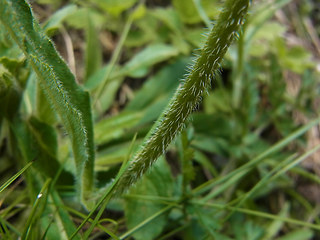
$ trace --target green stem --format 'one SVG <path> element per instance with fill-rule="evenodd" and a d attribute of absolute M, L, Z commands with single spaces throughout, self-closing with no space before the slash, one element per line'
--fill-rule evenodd
<path fill-rule="evenodd" d="M 247 13 L 249 0 L 238 0 L 240 1 L 226 0 L 224 9 L 219 16 L 216 24 L 209 35 L 205 45 L 200 51 L 200 53 L 185 80 L 177 90 L 169 104 L 147 136 L 143 145 L 131 161 L 130 165 L 117 185 L 116 190 L 119 193 L 123 192 L 140 178 L 151 166 L 161 154 L 163 154 L 170 143 L 183 128 L 189 116 L 198 106 L 201 100 L 203 93 L 208 91 L 215 76 L 219 70 L 222 59 L 237 33 Z"/>
<path fill-rule="evenodd" d="M 234 211 L 250 215 L 268 219 L 281 221 L 297 225 L 304 227 L 306 227 L 320 231 L 320 227 L 319 225 L 306 222 L 295 219 L 271 214 L 263 212 L 248 209 L 242 208 L 238 208 L 225 205 L 221 204 L 209 203 L 205 203 L 197 201 L 192 201 L 193 204 L 198 204 L 196 205 L 211 207 L 222 210 Z"/>
<path fill-rule="evenodd" d="M 138 4 L 129 16 L 126 22 L 122 33 L 119 41 L 114 52 L 113 53 L 110 61 L 110 65 L 107 72 L 105 77 L 102 83 L 102 85 L 98 90 L 94 100 L 93 103 L 94 107 L 97 104 L 106 87 L 108 82 L 110 82 L 113 69 L 115 65 L 118 61 L 125 42 L 131 28 L 132 24 L 134 20 L 134 14 L 135 10 L 139 8 L 144 2 L 144 0 L 140 0 Z"/>
<path fill-rule="evenodd" d="M 121 51 L 123 47 L 125 40 L 126 39 L 132 24 L 133 20 L 132 14 L 131 14 L 128 19 L 124 27 L 124 29 L 121 35 L 121 37 L 118 43 L 114 52 L 113 53 L 110 61 L 110 65 L 102 83 L 102 86 L 99 88 L 97 93 L 93 102 L 93 105 L 96 105 L 103 92 L 104 91 L 107 84 L 110 80 L 110 78 L 112 71 L 120 56 Z"/>
<path fill-rule="evenodd" d="M 176 205 L 172 204 L 170 205 L 169 205 L 157 212 L 133 228 L 131 229 L 121 236 L 120 235 L 120 239 L 124 239 L 131 235 L 135 232 L 140 229 L 147 224 L 159 216 L 163 214 L 168 211 Z"/>

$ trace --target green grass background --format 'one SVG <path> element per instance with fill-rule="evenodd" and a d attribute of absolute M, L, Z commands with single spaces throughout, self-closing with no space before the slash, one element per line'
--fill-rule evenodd
<path fill-rule="evenodd" d="M 136 239 L 282 239 L 318 239 L 320 235 L 319 215 L 320 191 L 320 163 L 317 151 L 319 147 L 319 98 L 320 35 L 319 2 L 310 0 L 302 2 L 290 0 L 252 1 L 246 21 L 235 42 L 229 49 L 222 62 L 220 72 L 212 82 L 212 86 L 186 124 L 185 128 L 151 170 L 136 184 L 120 196 L 103 198 L 125 164 L 138 148 L 156 120 L 168 103 L 187 71 L 197 50 L 203 46 L 207 33 L 215 24 L 224 1 L 212 0 L 176 0 L 168 1 L 106 0 L 68 1 L 36 0 L 30 2 L 33 13 L 45 35 L 34 36 L 22 29 L 15 40 L 5 26 L 19 23 L 4 17 L 0 28 L 0 239 L 69 239 Z M 49 37 L 70 69 L 62 67 L 54 52 L 43 52 L 39 46 L 50 45 Z M 48 65 L 44 79 L 37 77 L 35 67 L 42 71 L 43 62 Z M 93 142 L 82 142 L 83 135 L 90 133 L 90 127 L 94 133 Z M 48 89 L 52 89 L 52 95 L 62 93 L 63 98 L 56 102 L 56 97 L 48 98 Z M 57 79 L 52 86 L 40 85 L 49 78 Z M 68 79 L 64 88 L 60 88 L 59 77 Z M 100 212 L 93 211 L 100 201 Z M 38 56 L 29 55 L 36 48 Z M 29 59 L 41 59 L 39 63 Z"/>

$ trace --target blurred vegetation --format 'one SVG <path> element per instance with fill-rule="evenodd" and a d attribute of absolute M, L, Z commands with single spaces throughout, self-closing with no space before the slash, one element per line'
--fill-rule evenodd
<path fill-rule="evenodd" d="M 170 146 L 168 151 L 142 179 L 126 193 L 111 200 L 91 235 L 90 239 L 215 239 L 282 239 L 320 239 L 320 187 L 320 160 L 316 153 L 319 147 L 319 128 L 320 31 L 319 4 L 316 0 L 303 1 L 281 0 L 257 1 L 251 3 L 248 17 L 237 41 L 229 48 L 221 67 L 221 73 L 212 83 L 212 89 L 204 97 L 198 111 L 193 113 L 185 129 Z M 224 1 L 214 0 L 69 0 L 34 0 L 29 2 L 36 18 L 74 74 L 79 85 L 90 94 L 94 127 L 95 159 L 95 188 L 89 198 L 93 203 L 101 198 L 122 165 L 136 149 L 168 103 L 186 73 L 196 51 L 204 42 L 206 33 L 215 23 Z M 37 78 L 28 61 L 4 27 L 0 25 L 0 239 L 68 239 L 89 213 L 77 196 L 77 171 L 69 135 L 38 85 Z M 91 219 L 80 231 L 79 240 L 90 226 Z"/>

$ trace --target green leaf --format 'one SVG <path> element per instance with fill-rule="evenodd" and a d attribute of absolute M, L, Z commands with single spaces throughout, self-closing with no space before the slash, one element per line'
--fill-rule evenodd
<path fill-rule="evenodd" d="M 190 144 L 187 133 L 187 130 L 184 130 L 181 134 L 177 142 L 179 152 L 179 156 L 181 165 L 181 168 L 183 180 L 183 184 L 184 190 L 187 190 L 191 181 L 194 180 L 195 176 L 195 170 L 192 163 L 192 160 L 194 156 L 194 151 L 191 147 L 190 149 Z"/>
<path fill-rule="evenodd" d="M 173 0 L 173 6 L 174 6 L 183 22 L 190 24 L 201 22 L 202 20 L 196 7 L 194 0 Z M 210 0 L 201 0 L 201 5 L 204 10 L 209 17 L 213 17 L 217 16 L 219 9 L 220 6 L 221 8 L 221 4 L 218 3 L 218 1 Z"/>
<path fill-rule="evenodd" d="M 168 93 L 173 93 L 175 89 L 179 83 L 178 79 L 182 79 L 181 78 L 185 72 L 185 66 L 190 62 L 186 59 L 179 59 L 174 63 L 169 65 L 163 68 L 156 74 L 146 82 L 145 82 L 143 86 L 135 95 L 134 99 L 128 103 L 126 110 L 131 111 L 136 110 L 142 110 L 151 105 L 159 99 L 163 98 L 163 97 L 168 99 Z"/>
<path fill-rule="evenodd" d="M 41 87 L 41 83 L 35 80 L 38 80 L 36 79 L 29 79 L 29 81 L 33 81 L 30 85 L 33 83 L 36 85 L 36 90 L 35 88 L 36 94 L 36 104 L 35 108 L 36 110 L 36 114 L 39 119 L 40 120 L 48 124 L 49 125 L 53 125 L 57 122 L 58 118 L 56 112 L 52 111 L 51 105 L 44 91 Z M 28 86 L 26 93 L 27 92 L 32 91 L 31 86 Z M 33 77 L 36 78 L 36 76 L 34 73 Z"/>
<path fill-rule="evenodd" d="M 85 69 L 86 73 L 85 75 L 85 79 L 87 79 L 95 72 L 101 67 L 102 61 L 102 50 L 100 44 L 99 38 L 99 34 L 94 24 L 93 23 L 93 17 L 90 11 L 86 11 L 86 15 L 82 16 L 86 19 L 87 24 L 85 29 L 86 43 L 85 62 L 86 66 Z"/>
<path fill-rule="evenodd" d="M 256 33 L 253 37 L 252 41 L 252 45 L 250 47 L 250 55 L 258 57 L 261 57 L 269 52 L 272 47 L 273 41 L 277 38 L 281 38 L 285 32 L 286 31 L 286 27 L 285 26 L 273 21 L 264 24 L 263 27 L 259 28 Z"/>
<path fill-rule="evenodd" d="M 38 221 L 45 208 L 45 206 L 47 203 L 48 194 L 50 185 L 51 179 L 48 179 L 43 185 L 35 201 L 30 214 L 27 220 L 22 234 L 21 239 L 28 239 L 29 236 L 37 236 L 36 231 L 33 230 L 33 226 L 35 225 L 36 221 Z"/>
<path fill-rule="evenodd" d="M 0 73 L 0 100 L 1 104 L 0 113 L 0 118 L 5 117 L 9 119 L 13 119 L 17 112 L 18 112 L 21 100 L 21 90 L 18 85 L 17 85 L 13 76 L 9 73 L 5 71 L 1 72 Z"/>
<path fill-rule="evenodd" d="M 95 27 L 99 27 L 103 25 L 106 20 L 106 17 L 108 16 L 103 15 L 96 10 L 89 8 L 81 7 L 83 8 L 78 8 L 68 14 L 65 18 L 66 23 L 70 26 L 79 29 L 84 29 L 86 28 L 88 24 L 87 21 L 85 21 L 83 20 L 84 16 L 90 15 L 90 16 L 92 19 L 92 23 L 93 23 Z"/>
<path fill-rule="evenodd" d="M 86 89 L 89 91 L 91 91 L 98 87 L 103 81 L 105 79 L 105 75 L 110 71 L 110 65 L 108 64 L 101 68 L 89 77 L 89 78 L 84 84 L 85 89 Z M 110 79 L 114 80 L 112 81 L 117 81 L 121 82 L 122 80 L 122 78 L 118 76 L 114 73 L 119 71 L 119 67 L 115 66 L 114 65 L 114 70 L 111 74 Z"/>
<path fill-rule="evenodd" d="M 165 8 L 167 9 L 161 8 L 156 8 L 155 10 L 151 11 L 152 16 L 153 16 L 160 20 L 174 33 L 178 34 L 182 34 L 183 26 L 183 24 L 180 19 L 179 16 L 175 10 L 171 8 Z"/>
<path fill-rule="evenodd" d="M 134 21 L 135 25 L 135 28 L 130 29 L 130 31 L 125 42 L 125 46 L 130 47 L 139 47 L 144 45 L 147 43 L 157 39 L 158 38 L 157 25 L 158 23 L 156 19 L 149 14 L 149 9 L 147 13 L 143 18 Z"/>
<path fill-rule="evenodd" d="M 163 44 L 153 44 L 155 45 L 150 45 L 144 49 L 136 55 L 127 63 L 126 64 L 122 70 L 123 71 L 128 75 L 132 77 L 141 77 L 145 76 L 148 72 L 151 66 L 152 66 L 157 63 L 161 62 L 177 55 L 178 55 L 178 53 L 177 49 L 171 46 Z"/>
<path fill-rule="evenodd" d="M 314 235 L 312 230 L 308 229 L 297 229 L 281 237 L 277 238 L 277 240 L 305 240 L 312 239 Z"/>
<path fill-rule="evenodd" d="M 0 57 L 6 57 L 10 56 L 10 58 L 14 58 L 17 59 L 21 58 L 21 53 L 22 53 L 18 46 L 12 39 L 8 33 L 7 29 L 2 25 L 0 23 Z"/>
<path fill-rule="evenodd" d="M 133 4 L 138 0 L 116 0 L 118 1 L 110 0 L 92 0 L 90 1 L 95 3 L 104 10 L 115 16 L 119 16 L 120 13 L 129 8 L 133 6 Z"/>
<path fill-rule="evenodd" d="M 173 4 L 175 8 L 178 12 L 182 20 L 187 23 L 196 23 L 201 21 L 201 19 L 194 5 L 193 0 L 173 0 Z"/>
<path fill-rule="evenodd" d="M 54 109 L 59 115 L 70 137 L 77 169 L 77 179 L 79 194 L 84 204 L 88 207 L 90 207 L 88 200 L 93 187 L 94 144 L 93 139 L 92 120 L 90 106 L 90 101 L 88 93 L 82 90 L 76 83 L 74 77 L 65 63 L 56 51 L 50 39 L 41 31 L 40 27 L 32 15 L 29 5 L 24 1 L 5 0 L 0 2 L 0 20 L 10 33 L 12 37 L 23 51 L 37 74 L 39 82 Z"/>
<path fill-rule="evenodd" d="M 127 222 L 128 227 L 132 228 L 162 209 L 163 209 L 164 205 L 161 201 L 157 201 L 157 197 L 171 197 L 173 188 L 173 183 L 171 175 L 170 168 L 166 162 L 162 157 L 150 172 L 144 176 L 142 180 L 133 188 L 130 190 L 129 195 L 125 202 L 125 211 Z M 133 234 L 136 239 L 151 240 L 156 238 L 162 231 L 167 221 L 167 215 L 161 215 L 152 221 L 148 223 L 143 227 Z M 145 198 L 143 197 L 150 197 L 150 199 Z"/>
<path fill-rule="evenodd" d="M 222 228 L 221 223 L 218 222 L 219 213 L 214 209 L 204 208 L 200 208 L 196 206 L 190 206 L 188 210 L 190 211 L 190 208 L 194 211 L 199 223 L 202 227 L 207 233 L 208 238 L 207 239 L 213 238 L 214 239 L 223 239 L 228 240 L 230 239 L 222 235 L 218 234 L 218 231 Z"/>
<path fill-rule="evenodd" d="M 266 227 L 265 236 L 264 234 L 263 240 L 272 239 L 280 232 L 283 226 L 284 222 L 280 220 L 276 219 L 270 223 L 268 227 Z M 287 217 L 289 210 L 289 204 L 285 203 L 281 210 L 278 214 L 279 216 L 283 217 Z"/>
<path fill-rule="evenodd" d="M 104 119 L 99 122 L 95 125 L 95 141 L 97 144 L 101 144 L 106 143 L 112 140 L 117 139 L 125 135 L 127 131 L 138 123 L 142 116 L 142 112 L 124 112 L 114 117 Z"/>
<path fill-rule="evenodd" d="M 4 190 L 13 182 L 25 171 L 31 166 L 33 162 L 29 162 L 28 165 L 27 163 L 25 167 L 24 167 L 17 173 L 4 183 L 0 186 L 0 193 Z"/>
<path fill-rule="evenodd" d="M 22 92 L 26 86 L 26 82 L 29 72 L 29 71 L 25 69 L 25 59 L 21 57 L 15 56 L 11 56 L 5 57 L 7 56 L 0 57 L 0 99 L 1 105 L 0 112 L 0 116 L 5 117 L 12 120 L 15 115 L 19 111 L 22 98 Z"/>
<path fill-rule="evenodd" d="M 60 198 L 58 193 L 54 190 L 55 191 L 51 191 L 51 197 L 53 202 L 52 211 L 53 213 L 54 211 L 54 226 L 49 228 L 48 237 L 49 240 L 64 239 L 68 239 L 75 230 L 76 228 L 74 223 L 69 213 L 62 207 L 64 204 Z M 77 240 L 81 238 L 77 234 L 73 239 Z"/>
<path fill-rule="evenodd" d="M 55 31 L 60 28 L 62 23 L 69 15 L 74 13 L 77 9 L 77 6 L 72 4 L 70 4 L 57 11 L 51 16 L 50 17 L 48 21 L 47 20 L 43 27 L 47 35 L 53 35 L 54 31 Z"/>
<path fill-rule="evenodd" d="M 315 66 L 315 65 L 311 58 L 312 57 L 311 53 L 301 46 L 294 46 L 289 49 L 287 48 L 283 39 L 278 39 L 278 41 L 276 41 L 276 51 L 278 54 L 279 62 L 282 67 L 291 70 L 296 73 L 301 74 L 306 70 L 310 68 Z"/>

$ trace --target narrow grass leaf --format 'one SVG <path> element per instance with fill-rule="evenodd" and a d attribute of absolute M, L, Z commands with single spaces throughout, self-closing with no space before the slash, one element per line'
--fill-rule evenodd
<path fill-rule="evenodd" d="M 10 230 L 11 235 L 10 236 L 12 236 L 13 234 L 17 234 L 15 235 L 19 237 L 22 235 L 16 227 L 17 226 L 14 226 L 3 218 L 1 215 L 0 218 L 1 224 L 5 224 L 11 231 Z"/>
<path fill-rule="evenodd" d="M 129 129 L 134 127 L 139 121 L 143 115 L 143 113 L 141 112 L 131 112 L 127 111 L 127 112 L 120 113 L 119 115 L 101 120 L 101 121 L 96 124 L 94 129 L 95 133 L 95 140 L 96 144 L 104 144 L 112 140 L 114 140 L 119 139 L 119 138 L 124 136 Z"/>
<path fill-rule="evenodd" d="M 50 194 L 51 198 L 53 202 L 56 213 L 54 214 L 56 223 L 60 228 L 60 232 L 59 234 L 61 237 L 61 239 L 66 239 L 72 235 L 72 234 L 76 229 L 76 227 L 71 217 L 68 212 L 64 208 L 64 204 L 61 199 L 57 191 L 53 190 Z M 74 239 L 78 240 L 81 239 L 79 235 L 74 235 Z"/>
<path fill-rule="evenodd" d="M 44 209 L 44 208 L 40 206 L 41 203 L 45 204 L 47 199 L 48 193 L 48 189 L 51 182 L 51 179 L 48 179 L 44 184 L 35 201 L 30 214 L 25 225 L 21 238 L 23 240 L 28 239 L 30 233 L 31 235 L 32 231 L 32 228 L 35 222 L 40 216 L 42 213 Z"/>
<path fill-rule="evenodd" d="M 291 218 L 275 215 L 264 212 L 257 211 L 249 209 L 232 207 L 224 204 L 206 203 L 205 203 L 201 201 L 192 201 L 193 204 L 196 204 L 204 206 L 210 206 L 217 209 L 224 210 L 240 212 L 245 214 L 273 220 L 277 220 L 296 225 L 309 228 L 320 231 L 320 227 L 319 225 Z"/>
<path fill-rule="evenodd" d="M 85 236 L 88 238 L 96 224 L 98 224 L 99 220 L 114 192 L 115 187 L 119 180 L 123 175 L 125 171 L 128 167 L 129 166 L 128 162 L 128 158 L 124 161 L 123 161 L 119 171 L 115 178 L 112 182 L 107 188 L 107 189 L 104 194 L 96 204 L 94 207 L 83 221 L 73 233 L 71 237 L 70 236 L 70 240 L 74 238 L 84 225 L 91 217 L 100 206 L 100 209 L 98 213 L 92 223 L 90 227 L 87 231 Z M 136 134 L 133 138 L 133 139 L 129 148 L 127 157 L 130 157 L 132 149 L 136 140 Z"/>
<path fill-rule="evenodd" d="M 313 239 L 314 234 L 312 230 L 308 229 L 296 229 L 298 230 L 293 230 L 293 231 L 289 233 L 284 235 L 284 236 L 277 238 L 277 240 L 306 240 Z"/>
<path fill-rule="evenodd" d="M 220 178 L 216 179 L 216 178 L 208 181 L 194 189 L 193 192 L 197 195 L 209 190 L 213 188 L 212 187 L 228 180 L 232 177 L 245 170 L 247 171 L 251 169 L 259 163 L 263 161 L 266 157 L 278 151 L 303 134 L 307 131 L 312 127 L 320 122 L 320 119 L 316 119 L 312 121 L 298 129 L 294 132 L 285 138 L 281 140 L 265 151 L 260 154 L 256 157 L 240 167 L 233 171 Z M 209 194 L 206 198 L 207 200 L 211 198 Z"/>
<path fill-rule="evenodd" d="M 169 45 L 163 44 L 153 44 L 155 45 L 150 45 L 144 49 L 136 55 L 127 63 L 126 64 L 122 70 L 125 74 L 130 76 L 133 77 L 142 77 L 146 75 L 151 66 L 162 61 L 169 59 L 174 56 L 178 55 L 178 50 L 175 48 Z"/>
<path fill-rule="evenodd" d="M 13 239 L 5 222 L 0 215 L 0 224 L 1 222 L 0 229 L 0 236 L 2 236 L 5 238 L 3 239 L 11 240 Z"/>
<path fill-rule="evenodd" d="M 95 72 L 101 67 L 102 61 L 102 50 L 100 44 L 99 38 L 98 37 L 99 35 L 95 25 L 94 25 L 92 17 L 89 10 L 88 12 L 87 10 L 85 17 L 87 25 L 86 24 L 85 33 L 86 40 L 85 61 L 85 79 L 87 79 Z"/>
<path fill-rule="evenodd" d="M 240 207 L 246 200 L 250 199 L 257 190 L 262 188 L 265 184 L 269 182 L 273 182 L 276 178 L 288 171 L 288 170 L 302 161 L 312 154 L 319 150 L 320 146 L 320 145 L 318 145 L 312 149 L 308 151 L 304 154 L 296 159 L 294 159 L 290 157 L 279 164 L 271 171 L 258 182 L 250 191 L 246 193 L 236 205 L 235 208 Z M 225 221 L 232 215 L 232 211 L 225 219 L 224 221 Z M 229 181 L 223 184 L 226 185 Z M 212 197 L 212 194 L 209 195 Z"/>
<path fill-rule="evenodd" d="M 32 165 L 34 161 L 30 161 L 32 162 L 27 163 L 25 167 L 24 167 L 17 173 L 13 176 L 0 187 L 0 193 L 4 190 L 13 182 L 25 171 Z"/>
<path fill-rule="evenodd" d="M 283 225 L 283 221 L 279 220 L 275 220 L 271 222 L 271 223 L 266 229 L 265 235 L 263 236 L 262 240 L 274 239 L 277 234 L 278 234 L 281 229 Z M 289 204 L 287 203 L 285 203 L 280 212 L 278 215 L 282 217 L 286 217 L 288 215 L 289 211 Z"/>

